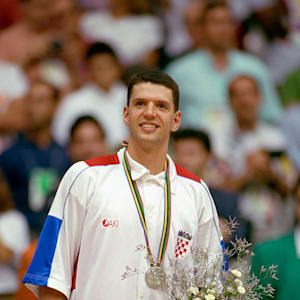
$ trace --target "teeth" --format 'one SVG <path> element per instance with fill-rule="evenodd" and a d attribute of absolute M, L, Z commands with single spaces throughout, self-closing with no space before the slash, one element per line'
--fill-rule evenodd
<path fill-rule="evenodd" d="M 142 126 L 146 128 L 155 128 L 155 125 L 147 124 L 143 124 Z"/>

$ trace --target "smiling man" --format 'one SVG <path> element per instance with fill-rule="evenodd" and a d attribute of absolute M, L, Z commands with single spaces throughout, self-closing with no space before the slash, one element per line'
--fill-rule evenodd
<path fill-rule="evenodd" d="M 123 113 L 124 122 L 129 128 L 128 147 L 124 147 L 117 153 L 112 155 L 79 162 L 73 165 L 63 178 L 44 226 L 36 253 L 23 282 L 44 300 L 61 299 L 145 299 L 158 300 L 167 298 L 162 290 L 166 272 L 169 266 L 169 258 L 186 258 L 191 247 L 200 246 L 205 248 L 213 255 L 221 254 L 222 237 L 219 230 L 217 215 L 214 204 L 207 187 L 199 178 L 174 163 L 167 153 L 170 134 L 179 128 L 182 114 L 178 109 L 179 93 L 177 84 L 167 75 L 157 70 L 135 74 L 128 85 L 128 100 Z M 138 275 L 121 280 L 127 265 L 139 270 Z M 142 245 L 145 251 L 135 251 Z"/>

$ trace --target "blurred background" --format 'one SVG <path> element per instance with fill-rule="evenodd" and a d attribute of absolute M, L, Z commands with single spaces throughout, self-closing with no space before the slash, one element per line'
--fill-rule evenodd
<path fill-rule="evenodd" d="M 228 246 L 235 236 L 248 238 L 263 264 L 273 263 L 280 266 L 282 278 L 276 285 L 277 291 L 275 299 L 296 299 L 299 294 L 299 284 L 285 279 L 296 270 L 294 266 L 298 264 L 298 280 L 300 276 L 300 217 L 299 213 L 300 135 L 300 0 L 67 0 L 0 0 L 0 299 L 37 299 L 19 283 L 34 252 L 41 228 L 60 180 L 67 168 L 73 163 L 96 156 L 112 153 L 120 148 L 128 133 L 122 118 L 123 107 L 126 103 L 126 86 L 131 76 L 136 72 L 149 69 L 160 69 L 172 76 L 178 84 L 181 92 L 180 106 L 183 116 L 181 129 L 170 140 L 170 154 L 174 160 L 203 179 L 209 185 L 219 213 L 221 226 L 230 217 L 236 217 L 241 225 L 234 236 L 223 235 Z M 269 260 L 270 249 L 275 249 L 273 259 Z M 291 237 L 290 244 L 282 246 L 287 237 Z M 285 253 L 290 253 L 290 260 L 286 260 Z M 262 249 L 269 249 L 265 257 Z"/>

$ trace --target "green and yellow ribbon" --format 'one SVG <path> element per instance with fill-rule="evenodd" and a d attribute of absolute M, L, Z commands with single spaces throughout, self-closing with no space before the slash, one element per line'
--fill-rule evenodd
<path fill-rule="evenodd" d="M 148 236 L 146 223 L 143 203 L 136 183 L 132 180 L 130 167 L 125 150 L 124 155 L 123 164 L 125 172 L 132 194 L 137 210 L 140 221 L 143 228 L 145 238 L 148 252 L 154 266 L 159 266 L 162 260 L 167 247 L 169 237 L 171 216 L 171 194 L 170 187 L 169 170 L 168 165 L 166 160 L 165 165 L 165 178 L 164 201 L 164 219 L 163 226 L 158 255 L 158 259 L 157 263 L 155 263 L 150 249 Z"/>

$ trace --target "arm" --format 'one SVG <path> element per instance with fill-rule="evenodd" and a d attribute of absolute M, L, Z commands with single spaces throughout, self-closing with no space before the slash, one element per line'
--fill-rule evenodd
<path fill-rule="evenodd" d="M 40 287 L 39 289 L 40 295 L 40 299 L 43 300 L 66 300 L 67 298 L 61 293 L 53 289 L 46 287 Z"/>
<path fill-rule="evenodd" d="M 41 233 L 36 251 L 32 261 L 22 282 L 38 296 L 39 286 L 45 286 L 59 291 L 67 297 L 70 297 L 72 290 L 72 283 L 74 272 L 74 265 L 78 256 L 85 213 L 86 202 L 88 193 L 87 186 L 88 177 L 80 176 L 87 167 L 82 161 L 72 166 L 65 175 L 59 187 Z"/>

